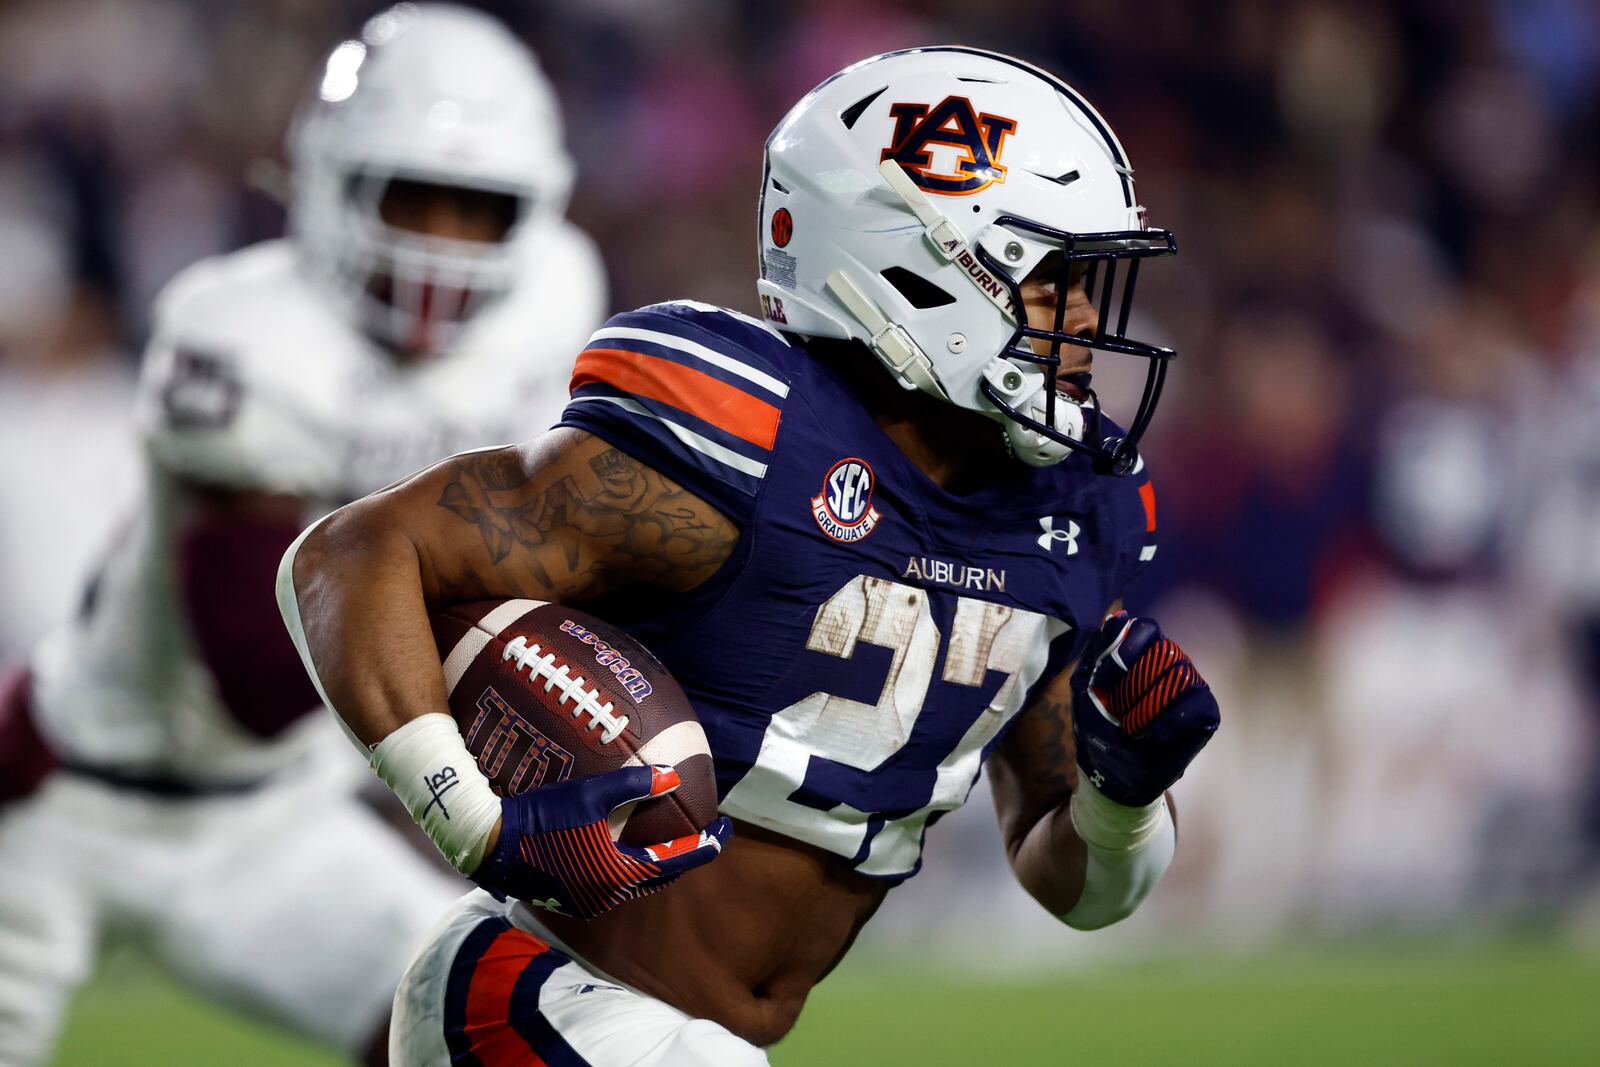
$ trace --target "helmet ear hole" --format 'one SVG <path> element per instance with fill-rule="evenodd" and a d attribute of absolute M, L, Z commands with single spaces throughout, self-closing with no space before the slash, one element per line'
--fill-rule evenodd
<path fill-rule="evenodd" d="M 943 289 L 917 274 L 903 267 L 893 266 L 883 270 L 881 274 L 915 309 L 922 310 L 953 304 L 956 298 Z"/>

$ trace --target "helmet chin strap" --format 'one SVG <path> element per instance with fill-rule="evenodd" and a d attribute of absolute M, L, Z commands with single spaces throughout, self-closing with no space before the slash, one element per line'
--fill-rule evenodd
<path fill-rule="evenodd" d="M 933 372 L 931 361 L 901 325 L 891 322 L 865 292 L 843 270 L 835 270 L 826 278 L 825 287 L 871 334 L 868 344 L 907 389 L 918 389 L 945 400 L 951 399 Z"/>
<path fill-rule="evenodd" d="M 879 171 L 891 188 L 905 203 L 923 225 L 926 237 L 939 255 L 947 261 L 958 263 L 969 281 L 1009 318 L 1016 322 L 1017 313 L 1008 288 L 992 278 L 987 268 L 974 256 L 964 233 L 949 217 L 942 213 L 906 173 L 899 163 L 893 160 L 885 160 L 879 164 Z"/>
<path fill-rule="evenodd" d="M 891 321 L 865 291 L 842 269 L 828 275 L 824 286 L 869 333 L 868 344 L 906 389 L 915 388 L 949 401 L 950 397 L 934 373 L 932 362 L 903 326 Z M 1006 316 L 1016 322 L 1017 313 L 1008 288 L 993 279 L 989 271 L 972 252 L 966 236 L 952 220 L 942 213 L 894 160 L 885 160 L 878 166 L 881 175 L 922 224 L 926 238 L 943 260 L 961 265 L 964 276 Z M 1015 408 L 1042 422 L 1046 413 L 1043 375 L 998 356 L 983 369 L 984 378 Z M 996 408 L 991 415 L 1002 424 L 1010 452 L 1030 466 L 1048 466 L 1064 460 L 1071 448 L 1025 426 Z M 1054 425 L 1060 433 L 1081 441 L 1085 424 L 1083 413 L 1075 403 L 1056 404 Z"/>
<path fill-rule="evenodd" d="M 933 371 L 932 362 L 903 327 L 891 321 L 861 287 L 843 270 L 835 270 L 826 278 L 825 287 L 870 334 L 869 344 L 905 388 L 916 388 L 949 401 L 949 395 Z M 895 160 L 880 162 L 879 173 L 923 225 L 925 235 L 937 254 L 948 262 L 958 262 L 969 281 L 1014 322 L 1016 313 L 1008 289 L 991 278 L 988 270 L 972 253 L 966 236 L 954 222 L 941 212 Z"/>

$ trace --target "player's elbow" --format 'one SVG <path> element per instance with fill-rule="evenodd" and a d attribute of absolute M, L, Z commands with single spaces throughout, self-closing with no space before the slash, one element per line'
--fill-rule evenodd
<path fill-rule="evenodd" d="M 1120 847 L 1110 847 L 1087 842 L 1082 889 L 1071 909 L 1056 913 L 1061 921 L 1075 929 L 1087 931 L 1102 929 L 1125 919 L 1134 913 L 1159 882 L 1170 864 L 1175 850 L 1175 834 L 1163 808 L 1163 817 L 1151 834 L 1140 841 Z"/>
<path fill-rule="evenodd" d="M 302 532 L 289 547 L 280 562 L 277 584 L 279 604 L 287 620 L 293 608 L 295 614 L 315 597 L 320 580 L 332 572 L 331 562 L 340 554 L 340 542 L 345 541 L 344 552 L 352 552 L 346 525 L 341 520 L 341 512 L 335 512 Z"/>
<path fill-rule="evenodd" d="M 393 566 L 399 557 L 390 558 L 395 552 L 409 552 L 414 566 L 414 549 L 392 522 L 388 523 L 362 500 L 338 510 L 301 533 L 281 558 L 275 583 L 279 610 L 294 642 L 310 670 L 309 648 L 316 643 L 317 620 L 336 618 L 342 606 L 359 597 L 368 576 Z"/>
<path fill-rule="evenodd" d="M 1143 806 L 1126 806 L 1109 801 L 1091 781 L 1081 781 L 1070 805 L 1070 819 L 1083 856 L 1081 889 L 1070 908 L 1055 913 L 1066 924 L 1078 930 L 1098 930 L 1126 919 L 1137 909 L 1162 878 L 1174 855 L 1177 836 L 1168 797 Z"/>
<path fill-rule="evenodd" d="M 363 498 L 337 510 L 303 533 L 284 559 L 284 580 L 290 584 L 302 604 L 318 595 L 324 584 L 352 576 L 401 552 L 412 554 L 411 543 L 393 516 L 387 514 L 382 496 Z"/>
<path fill-rule="evenodd" d="M 1085 931 L 1102 929 L 1121 921 L 1134 913 L 1160 876 L 1159 870 L 1130 871 L 1115 859 L 1108 865 L 1102 857 L 1084 855 L 1082 862 L 1043 863 L 1035 856 L 1032 862 L 1013 862 L 1013 871 L 1021 887 L 1044 909 L 1072 928 Z"/>
<path fill-rule="evenodd" d="M 297 573 L 309 578 L 315 577 L 326 571 L 333 560 L 359 558 L 372 552 L 383 544 L 385 523 L 380 499 L 368 497 L 354 502 L 332 512 L 305 533 L 297 558 Z"/>

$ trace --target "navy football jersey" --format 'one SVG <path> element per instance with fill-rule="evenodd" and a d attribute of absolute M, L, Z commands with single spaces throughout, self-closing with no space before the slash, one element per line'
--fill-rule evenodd
<path fill-rule="evenodd" d="M 743 529 L 735 554 L 717 574 L 690 594 L 628 595 L 604 606 L 605 617 L 640 638 L 677 677 L 698 711 L 714 755 L 722 811 L 850 859 L 864 875 L 901 879 L 917 871 L 927 825 L 966 801 L 985 758 L 1033 691 L 1065 666 L 1154 549 L 1155 499 L 1143 470 L 1125 479 L 1096 475 L 1082 456 L 1042 469 L 1008 462 L 982 491 L 957 496 L 936 485 L 895 445 L 839 375 L 793 340 L 738 312 L 677 301 L 614 316 L 578 358 L 563 423 L 597 434 L 709 502 Z"/>

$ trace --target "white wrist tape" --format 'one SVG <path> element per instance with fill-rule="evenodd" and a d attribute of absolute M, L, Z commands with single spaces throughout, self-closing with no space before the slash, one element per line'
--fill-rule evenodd
<path fill-rule="evenodd" d="M 1069 926 L 1086 931 L 1111 925 L 1131 914 L 1159 881 L 1172 860 L 1175 849 L 1175 832 L 1164 797 L 1144 807 L 1129 807 L 1109 800 L 1082 774 L 1068 810 L 1074 827 L 1087 848 L 1087 863 L 1082 894 L 1073 909 L 1058 917 Z"/>
<path fill-rule="evenodd" d="M 501 803 L 462 740 L 452 715 L 431 712 L 407 723 L 386 736 L 371 752 L 370 766 L 399 797 L 411 815 L 451 863 L 461 872 L 469 875 L 482 861 L 490 834 L 501 813 Z"/>

